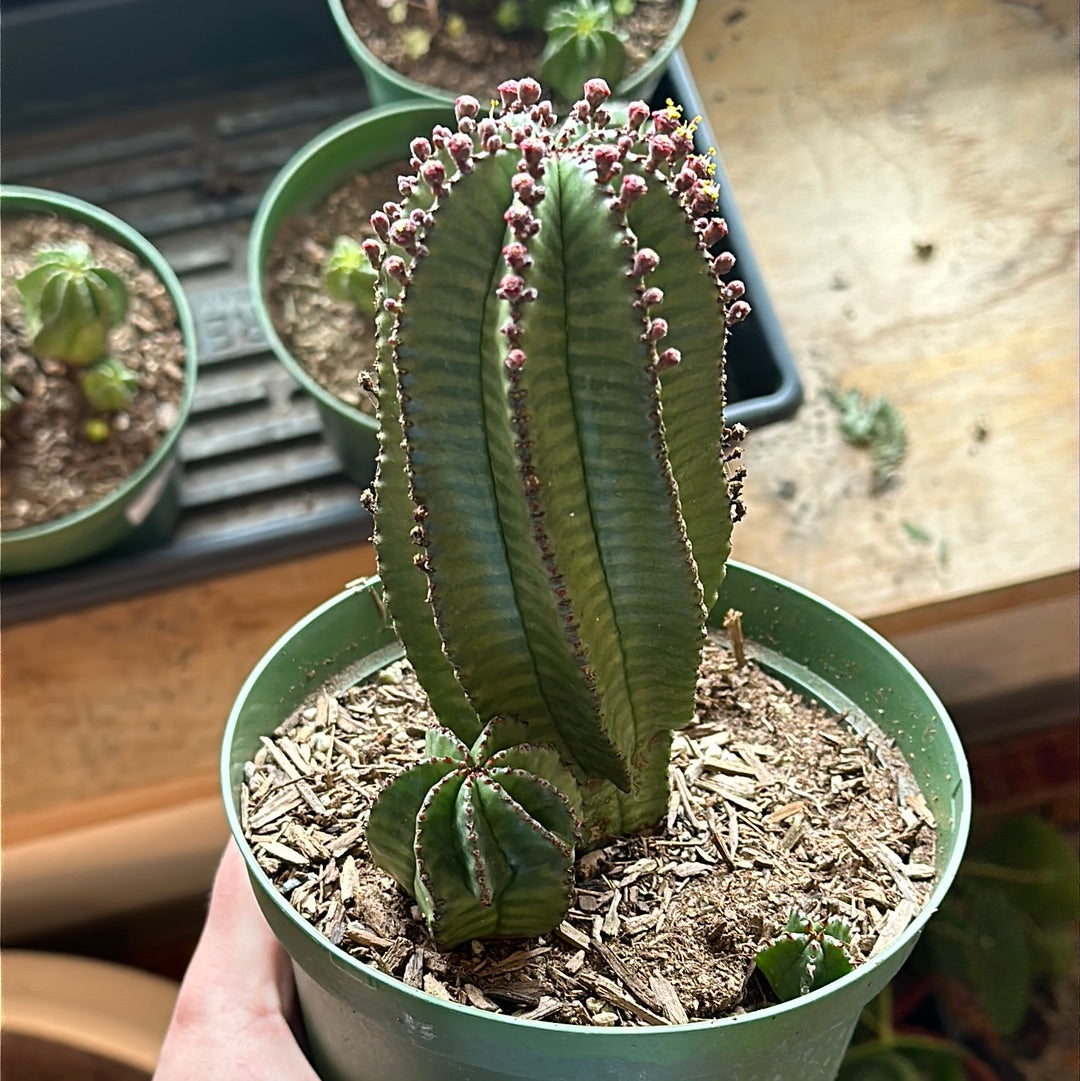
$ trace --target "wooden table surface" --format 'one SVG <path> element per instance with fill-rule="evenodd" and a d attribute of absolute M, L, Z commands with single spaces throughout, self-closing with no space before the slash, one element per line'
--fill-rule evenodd
<path fill-rule="evenodd" d="M 1077 223 L 1076 12 L 1067 0 L 833 0 L 702 0 L 684 46 L 754 247 L 806 386 L 806 403 L 793 419 L 751 434 L 747 447 L 749 514 L 737 533 L 735 556 L 798 582 L 872 622 L 914 658 L 952 706 L 1069 678 L 1075 671 L 1077 531 Z M 367 549 L 339 551 L 14 627 L 4 634 L 4 743 L 5 938 L 200 890 L 226 835 L 216 793 L 217 744 L 230 704 L 251 665 L 292 621 L 373 565 Z M 845 444 L 825 392 L 829 386 L 888 397 L 907 423 L 909 451 L 896 484 L 873 496 L 867 452 Z"/>

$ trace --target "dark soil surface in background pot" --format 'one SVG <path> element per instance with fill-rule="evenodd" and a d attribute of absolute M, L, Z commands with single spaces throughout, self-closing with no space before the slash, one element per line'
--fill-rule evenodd
<path fill-rule="evenodd" d="M 184 384 L 185 348 L 174 305 L 162 281 L 136 255 L 83 224 L 48 215 L 22 214 L 4 216 L 0 252 L 3 269 L 0 357 L 4 373 L 23 397 L 23 404 L 4 418 L 1 514 L 4 532 L 41 524 L 90 506 L 115 489 L 151 455 L 164 435 L 177 423 Z M 35 266 L 34 254 L 40 249 L 80 240 L 89 245 L 98 263 L 120 274 L 129 290 L 129 309 L 124 322 L 110 333 L 107 351 L 136 374 L 140 383 L 130 407 L 106 417 L 110 431 L 105 443 L 93 443 L 82 433 L 85 422 L 95 415 L 86 403 L 78 382 L 79 370 L 61 361 L 34 358 L 16 280 Z"/>
<path fill-rule="evenodd" d="M 326 198 L 311 213 L 287 218 L 274 238 L 266 262 L 264 293 L 269 314 L 279 337 L 295 360 L 326 390 L 349 405 L 373 414 L 374 402 L 361 388 L 358 375 L 374 365 L 374 321 L 350 304 L 328 296 L 322 282 L 323 267 L 337 237 L 344 235 L 359 241 L 374 234 L 369 222 L 370 214 L 388 201 L 398 199 L 397 176 L 411 171 L 405 159 L 350 178 Z"/>
<path fill-rule="evenodd" d="M 833 913 L 851 922 L 855 963 L 881 950 L 905 928 L 931 893 L 936 838 L 933 819 L 901 754 L 864 718 L 858 726 L 812 707 L 751 664 L 738 667 L 725 647 L 709 643 L 699 677 L 695 721 L 675 736 L 671 770 L 672 792 L 666 823 L 653 834 L 621 839 L 578 858 L 573 906 L 558 931 L 537 939 L 485 941 L 442 953 L 432 946 L 409 898 L 371 864 L 363 837 L 369 808 L 385 780 L 423 754 L 423 730 L 435 722 L 422 691 L 404 662 L 336 699 L 325 696 L 287 720 L 247 768 L 241 804 L 242 825 L 260 864 L 290 903 L 331 941 L 357 958 L 437 997 L 515 1016 L 589 1025 L 665 1024 L 720 1017 L 770 1004 L 770 993 L 755 970 L 754 957 L 796 907 L 818 921 Z"/>
<path fill-rule="evenodd" d="M 453 96 L 470 93 L 484 103 L 496 95 L 498 84 L 507 79 L 539 74 L 539 59 L 544 47 L 544 35 L 538 33 L 503 35 L 489 16 L 498 4 L 490 3 L 488 12 L 461 10 L 461 5 L 445 0 L 438 5 L 442 27 L 448 14 L 463 14 L 468 31 L 460 40 L 454 40 L 441 28 L 433 35 L 428 53 L 417 59 L 408 58 L 402 32 L 413 27 L 432 29 L 424 5 L 410 4 L 406 23 L 392 25 L 380 0 L 344 0 L 344 6 L 354 30 L 370 51 L 395 71 L 424 85 L 449 92 Z M 680 15 L 681 0 L 637 0 L 633 13 L 618 22 L 626 37 L 627 75 L 642 67 L 663 44 Z"/>

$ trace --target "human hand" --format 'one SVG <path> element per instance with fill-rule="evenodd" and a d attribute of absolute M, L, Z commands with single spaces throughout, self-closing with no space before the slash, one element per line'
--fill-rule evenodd
<path fill-rule="evenodd" d="M 217 872 L 204 929 L 183 980 L 153 1081 L 201 1081 L 218 1078 L 233 1081 L 318 1081 L 288 1022 L 295 1010 L 295 991 L 288 958 L 268 927 L 254 897 L 239 849 L 230 841 Z"/>

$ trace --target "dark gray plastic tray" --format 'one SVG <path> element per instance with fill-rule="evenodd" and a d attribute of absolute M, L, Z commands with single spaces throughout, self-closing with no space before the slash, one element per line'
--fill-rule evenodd
<path fill-rule="evenodd" d="M 182 512 L 178 529 L 167 538 L 152 519 L 124 548 L 73 567 L 3 581 L 3 620 L 6 625 L 368 539 L 371 521 L 321 436 L 316 410 L 270 354 L 248 299 L 243 259 L 247 228 L 267 184 L 283 163 L 316 132 L 368 105 L 364 84 L 334 32 L 326 6 L 313 0 L 233 0 L 226 5 L 199 0 L 35 0 L 13 5 L 8 0 L 2 22 L 0 75 L 6 124 L 2 180 L 61 190 L 97 203 L 128 220 L 161 249 L 182 278 L 194 311 L 200 344 L 200 372 L 193 413 L 180 444 Z M 753 428 L 792 414 L 801 400 L 801 386 L 720 164 L 722 207 L 754 314 L 733 335 L 729 358 L 729 418 Z M 690 114 L 705 113 L 681 52 L 677 53 L 654 98 L 679 100 Z M 704 146 L 716 143 L 704 124 L 699 133 Z M 43 74 L 42 56 L 61 57 Z"/>

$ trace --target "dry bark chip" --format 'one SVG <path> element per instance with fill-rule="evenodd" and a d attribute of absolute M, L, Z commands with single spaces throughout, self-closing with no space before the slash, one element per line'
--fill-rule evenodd
<path fill-rule="evenodd" d="M 618 839 L 579 858 L 570 914 L 552 934 L 531 940 L 492 940 L 440 954 L 432 947 L 409 899 L 369 861 L 363 837 L 368 811 L 384 780 L 422 753 L 424 729 L 434 717 L 405 661 L 329 703 L 325 698 L 299 722 L 291 717 L 246 771 L 248 835 L 261 864 L 295 908 L 356 957 L 441 998 L 493 1012 L 593 1026 L 679 1024 L 767 1006 L 761 981 L 751 980 L 756 952 L 797 908 L 816 918 L 836 913 L 851 921 L 856 963 L 880 951 L 911 922 L 932 889 L 935 836 L 902 755 L 875 729 L 860 735 L 848 721 L 806 704 L 752 664 L 738 668 L 724 647 L 710 641 L 703 658 L 695 719 L 672 744 L 672 826 L 661 833 Z"/>

